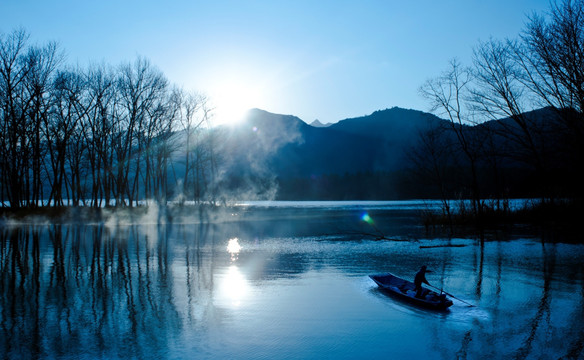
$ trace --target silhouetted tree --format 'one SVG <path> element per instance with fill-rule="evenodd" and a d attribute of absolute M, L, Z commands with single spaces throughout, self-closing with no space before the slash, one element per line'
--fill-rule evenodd
<path fill-rule="evenodd" d="M 151 131 L 148 132 L 146 139 L 155 139 L 149 146 L 153 149 L 152 152 L 155 156 L 151 169 L 153 169 L 153 176 L 150 176 L 155 199 L 160 203 L 165 204 L 170 193 L 169 182 L 169 167 L 171 163 L 173 154 L 177 151 L 179 146 L 173 143 L 173 135 L 175 124 L 180 112 L 180 103 L 178 90 L 174 90 L 166 93 L 165 97 L 161 99 L 152 112 L 150 123 Z M 144 161 L 148 161 L 147 157 Z"/>
<path fill-rule="evenodd" d="M 94 66 L 88 69 L 85 75 L 86 83 L 86 92 L 82 99 L 83 105 L 87 112 L 85 120 L 81 122 L 82 132 L 84 141 L 87 145 L 86 151 L 91 181 L 91 202 L 94 207 L 99 207 L 103 205 L 102 200 L 108 206 L 111 200 L 114 176 L 112 163 L 113 159 L 113 112 L 116 96 L 113 71 L 105 65 Z"/>
<path fill-rule="evenodd" d="M 467 162 L 470 175 L 470 195 L 473 211 L 479 221 L 483 213 L 479 180 L 479 162 L 481 158 L 482 142 L 477 138 L 477 134 L 469 125 L 476 124 L 467 102 L 470 91 L 470 85 L 473 80 L 471 69 L 462 67 L 458 61 L 454 60 L 450 64 L 450 69 L 444 72 L 441 76 L 427 81 L 420 89 L 422 95 L 430 101 L 433 111 L 438 111 L 442 115 L 446 117 L 450 126 L 450 132 L 455 135 L 457 147 L 453 151 L 459 151 Z"/>
<path fill-rule="evenodd" d="M 505 154 L 531 165 L 535 170 L 535 176 L 540 182 L 540 192 L 544 200 L 556 196 L 552 178 L 557 176 L 559 169 L 556 159 L 559 153 L 566 160 L 562 167 L 569 163 L 574 168 L 584 160 L 584 146 L 582 140 L 584 133 L 584 1 L 565 0 L 560 3 L 552 3 L 550 10 L 546 15 L 532 15 L 519 39 L 502 41 L 492 40 L 480 44 L 475 51 L 475 70 L 477 81 L 473 100 L 478 109 L 491 118 L 508 117 L 512 122 L 499 122 L 498 135 L 508 140 L 518 152 Z M 526 111 L 544 106 L 552 109 L 542 118 L 531 116 Z M 570 171 L 567 176 L 580 178 L 573 183 L 581 183 L 584 179 L 579 171 Z"/>
<path fill-rule="evenodd" d="M 565 0 L 559 3 L 552 3 L 550 11 L 544 16 L 532 15 L 521 38 L 522 45 L 517 52 L 516 60 L 523 68 L 525 72 L 525 85 L 534 96 L 537 104 L 550 106 L 556 110 L 561 127 L 553 130 L 561 137 L 564 148 L 559 149 L 563 154 L 574 166 L 575 170 L 569 175 L 576 177 L 575 184 L 583 184 L 584 176 L 577 168 L 584 160 L 584 85 L 584 0 Z M 579 196 L 582 197 L 582 185 L 575 185 L 579 190 Z"/>
<path fill-rule="evenodd" d="M 450 120 L 452 133 L 456 135 L 460 153 L 467 159 L 471 175 L 471 191 L 475 212 L 482 212 L 480 173 L 488 169 L 494 174 L 495 181 L 499 184 L 501 164 L 528 164 L 533 170 L 533 180 L 538 184 L 537 191 L 544 201 L 552 200 L 556 197 L 577 194 L 581 199 L 584 178 L 578 169 L 584 158 L 584 45 L 584 1 L 565 0 L 560 3 L 553 3 L 548 14 L 531 16 L 524 31 L 517 40 L 491 40 L 479 43 L 474 52 L 473 68 L 464 69 L 454 60 L 450 65 L 450 69 L 438 78 L 429 81 L 422 86 L 422 94 L 430 100 L 433 111 L 441 110 L 441 114 Z M 504 186 L 497 185 L 499 197 L 505 193 Z M 543 107 L 547 108 L 536 113 L 529 111 Z M 564 184 L 569 184 L 569 190 L 565 190 Z M 471 127 L 465 125 L 479 125 Z"/>
<path fill-rule="evenodd" d="M 42 197 L 42 178 L 44 147 L 42 128 L 43 122 L 48 118 L 51 105 L 50 91 L 54 74 L 63 59 L 55 43 L 50 43 L 43 47 L 27 46 L 28 36 L 24 30 L 17 30 L 6 36 L 0 36 L 0 91 L 2 134 L 2 147 L 3 157 L 1 173 L 2 183 L 2 190 L 13 207 L 28 206 L 38 206 Z"/>
<path fill-rule="evenodd" d="M 57 206 L 63 206 L 66 199 L 70 199 L 77 203 L 78 197 L 76 188 L 81 185 L 74 185 L 79 179 L 81 170 L 79 157 L 83 155 L 84 147 L 78 125 L 85 115 L 86 110 L 80 105 L 80 99 L 82 95 L 84 84 L 78 72 L 70 71 L 60 71 L 54 81 L 54 88 L 52 96 L 53 108 L 50 116 L 45 117 L 44 126 L 44 137 L 47 148 L 51 172 L 49 178 L 51 189 L 49 197 Z M 63 189 L 66 193 L 65 199 L 63 195 Z"/>
<path fill-rule="evenodd" d="M 505 140 L 499 142 L 501 147 L 497 152 L 500 157 L 507 157 L 524 163 L 534 168 L 540 191 L 543 198 L 547 197 L 549 190 L 548 182 L 550 165 L 547 160 L 546 153 L 550 153 L 550 143 L 557 143 L 557 139 L 553 139 L 553 129 L 550 125 L 556 120 L 557 114 L 549 112 L 545 120 L 531 115 L 526 111 L 531 109 L 530 98 L 527 94 L 528 90 L 524 84 L 527 77 L 522 66 L 516 61 L 518 46 L 517 42 L 491 40 L 480 44 L 475 50 L 474 72 L 476 81 L 472 93 L 472 102 L 475 109 L 484 114 L 487 119 L 496 119 L 507 118 L 512 121 L 499 121 L 488 128 L 500 138 Z"/>
<path fill-rule="evenodd" d="M 199 172 L 200 168 L 200 134 L 208 119 L 204 110 L 207 100 L 203 95 L 192 93 L 183 93 L 181 97 L 179 125 L 184 134 L 184 177 L 182 180 L 182 190 L 184 198 L 192 197 L 195 201 L 199 200 L 201 184 Z"/>
<path fill-rule="evenodd" d="M 214 134 L 208 127 L 211 111 L 204 96 L 186 95 L 170 86 L 164 75 L 144 58 L 113 68 L 106 65 L 92 65 L 86 69 L 61 67 L 63 56 L 54 42 L 41 46 L 30 46 L 25 30 L 17 30 L 7 35 L 0 34 L 0 199 L 2 206 L 17 208 L 46 204 L 63 207 L 68 201 L 76 205 L 83 203 L 96 207 L 107 205 L 134 206 L 139 200 L 152 199 L 163 203 L 178 185 L 176 172 L 172 178 L 173 156 L 184 143 L 176 131 L 180 130 L 186 132 L 186 170 L 181 193 L 189 186 L 190 196 L 199 200 L 208 187 L 212 189 L 218 161 L 214 147 Z"/>
<path fill-rule="evenodd" d="M 22 30 L 17 30 L 7 35 L 0 35 L 0 77 L 1 125 L 2 136 L 0 136 L 2 143 L 0 148 L 2 163 L 1 173 L 2 177 L 2 195 L 6 197 L 11 207 L 18 208 L 24 205 L 24 189 L 26 174 L 24 170 L 25 154 L 22 150 L 26 147 L 25 120 L 28 103 L 24 93 L 24 84 L 28 69 L 24 64 L 24 57 L 28 35 Z"/>
<path fill-rule="evenodd" d="M 452 219 L 451 200 L 456 197 L 456 192 L 454 180 L 456 176 L 453 172 L 460 167 L 453 149 L 457 147 L 452 142 L 450 136 L 446 135 L 449 129 L 438 125 L 420 133 L 418 143 L 414 145 L 409 154 L 409 158 L 412 163 L 411 169 L 417 178 L 422 180 L 421 184 L 428 186 L 437 188 L 442 204 L 443 215 L 447 218 L 451 231 L 453 224 Z"/>
<path fill-rule="evenodd" d="M 50 115 L 51 104 L 52 102 L 51 92 L 53 84 L 53 78 L 58 66 L 61 62 L 62 58 L 55 43 L 50 43 L 43 47 L 30 47 L 24 59 L 25 63 L 28 68 L 25 84 L 28 97 L 31 105 L 26 120 L 27 127 L 26 131 L 30 142 L 30 167 L 28 179 L 32 179 L 32 183 L 28 184 L 25 189 L 25 201 L 29 202 L 33 206 L 37 206 L 41 200 L 42 180 L 42 168 L 44 153 L 44 139 L 42 135 L 43 124 Z"/>
<path fill-rule="evenodd" d="M 168 82 L 161 72 L 151 66 L 148 60 L 139 57 L 134 63 L 121 66 L 116 84 L 119 95 L 119 105 L 115 111 L 116 140 L 114 144 L 117 171 L 115 179 L 116 183 L 116 201 L 120 204 L 126 204 L 126 196 L 128 200 L 127 204 L 132 207 L 140 192 L 140 178 L 143 174 L 144 195 L 149 198 L 152 194 L 152 178 L 154 169 L 152 169 L 152 154 L 154 137 L 159 130 L 161 121 L 165 120 L 161 113 L 160 107 L 167 90 Z"/>

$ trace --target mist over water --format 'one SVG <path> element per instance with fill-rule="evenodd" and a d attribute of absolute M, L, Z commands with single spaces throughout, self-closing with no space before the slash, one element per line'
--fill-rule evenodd
<path fill-rule="evenodd" d="M 414 202 L 284 203 L 255 202 L 236 204 L 209 223 L 196 216 L 176 218 L 161 224 L 147 219 L 66 224 L 34 223 L 6 224 L 0 228 L 0 353 L 7 359 L 36 358 L 90 359 L 101 358 L 250 358 L 428 358 L 437 359 L 468 358 L 581 358 L 584 344 L 584 274 L 582 245 L 543 242 L 537 234 L 516 234 L 482 242 L 473 237 L 451 239 L 427 235 L 419 220 L 419 212 L 429 204 Z M 366 275 L 388 271 L 411 280 L 422 263 L 433 269 L 427 280 L 477 307 L 469 307 L 457 300 L 447 313 L 423 310 L 385 296 Z M 374 226 L 387 237 L 398 241 L 376 240 Z M 368 215 L 372 223 L 364 222 L 363 213 Z"/>

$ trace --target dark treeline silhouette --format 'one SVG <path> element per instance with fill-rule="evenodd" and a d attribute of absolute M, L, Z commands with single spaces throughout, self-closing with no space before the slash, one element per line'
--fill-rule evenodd
<path fill-rule="evenodd" d="M 474 60 L 471 67 L 464 67 L 456 60 L 452 61 L 449 69 L 439 76 L 426 82 L 421 88 L 421 92 L 431 103 L 434 110 L 449 122 L 423 134 L 415 156 L 419 170 L 436 184 L 444 199 L 454 198 L 455 192 L 464 191 L 464 196 L 472 200 L 472 212 L 481 220 L 486 209 L 483 199 L 490 196 L 504 198 L 509 191 L 509 169 L 520 168 L 530 179 L 528 192 L 539 196 L 544 204 L 556 204 L 558 199 L 573 199 L 581 202 L 584 179 L 580 169 L 584 159 L 584 62 L 584 2 L 568 0 L 552 4 L 550 11 L 543 16 L 531 15 L 524 30 L 516 40 L 492 40 L 479 43 L 474 52 Z M 445 180 L 454 169 L 459 172 L 460 185 Z M 494 185 L 495 192 L 485 193 L 485 184 Z"/>
<path fill-rule="evenodd" d="M 151 199 L 164 202 L 170 193 L 170 180 L 175 195 L 179 189 L 183 199 L 200 200 L 204 194 L 209 194 L 217 159 L 213 152 L 213 136 L 208 129 L 210 110 L 204 97 L 172 86 L 161 72 L 143 58 L 115 67 L 107 65 L 92 65 L 85 69 L 76 68 L 65 64 L 63 53 L 55 42 L 40 46 L 30 44 L 25 30 L 15 30 L 10 34 L 0 34 L 0 200 L 2 207 L 25 208 L 44 206 L 83 205 L 97 207 L 106 205 L 133 206 L 139 201 Z M 174 172 L 172 156 L 181 167 L 180 188 L 176 178 L 171 178 Z M 180 132 L 182 138 L 180 142 L 173 138 Z M 181 143 L 181 148 L 172 145 Z"/>
<path fill-rule="evenodd" d="M 324 174 L 308 178 L 294 177 L 282 178 L 278 179 L 279 191 L 277 196 L 281 199 L 310 200 L 316 199 L 325 200 L 367 200 L 390 199 L 411 199 L 416 197 L 431 198 L 433 194 L 428 192 L 425 193 L 413 188 L 409 182 L 411 178 L 405 171 L 367 171 L 361 172 L 340 174 Z"/>

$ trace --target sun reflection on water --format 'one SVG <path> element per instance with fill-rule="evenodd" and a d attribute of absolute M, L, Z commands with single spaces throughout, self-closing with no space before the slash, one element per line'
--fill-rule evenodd
<path fill-rule="evenodd" d="M 241 245 L 239 243 L 239 239 L 237 238 L 233 238 L 228 240 L 227 251 L 230 253 L 231 257 L 231 261 L 233 262 L 238 259 L 238 255 L 241 249 Z"/>
<path fill-rule="evenodd" d="M 228 240 L 226 251 L 230 254 L 231 264 L 228 268 L 221 282 L 220 290 L 220 299 L 229 305 L 235 307 L 239 307 L 249 291 L 249 283 L 237 265 L 233 264 L 238 260 L 238 256 L 242 248 L 237 237 Z"/>
<path fill-rule="evenodd" d="M 239 243 L 239 239 L 237 238 L 233 238 L 228 240 L 227 251 L 232 254 L 237 254 L 241 250 L 241 246 Z"/>
<path fill-rule="evenodd" d="M 233 265 L 228 268 L 227 273 L 222 283 L 222 293 L 224 298 L 230 305 L 235 307 L 239 307 L 247 295 L 249 291 L 249 286 L 248 282 L 237 266 Z"/>

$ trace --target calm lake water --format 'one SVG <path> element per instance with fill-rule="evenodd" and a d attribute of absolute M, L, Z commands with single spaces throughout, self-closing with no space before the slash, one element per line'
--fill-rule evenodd
<path fill-rule="evenodd" d="M 450 239 L 426 233 L 418 215 L 428 205 L 421 202 L 269 203 L 238 204 L 226 212 L 177 217 L 161 225 L 156 222 L 163 218 L 157 211 L 138 219 L 112 218 L 98 224 L 3 223 L 0 227 L 0 356 L 7 359 L 335 359 L 525 359 L 582 359 L 584 355 L 584 245 L 545 242 L 531 229 L 487 236 L 485 242 L 473 237 Z M 387 271 L 411 279 L 423 263 L 434 271 L 427 275 L 428 281 L 476 307 L 457 301 L 446 313 L 422 310 L 384 295 L 367 275 Z M 376 240 L 380 233 L 394 240 Z"/>

